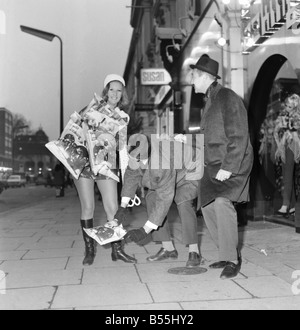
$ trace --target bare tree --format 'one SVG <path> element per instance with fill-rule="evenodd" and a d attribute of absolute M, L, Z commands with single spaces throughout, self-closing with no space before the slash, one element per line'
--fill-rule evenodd
<path fill-rule="evenodd" d="M 13 114 L 13 135 L 15 135 L 21 130 L 25 130 L 26 134 L 31 134 L 31 122 L 27 120 L 24 116 L 25 115 L 17 114 Z"/>

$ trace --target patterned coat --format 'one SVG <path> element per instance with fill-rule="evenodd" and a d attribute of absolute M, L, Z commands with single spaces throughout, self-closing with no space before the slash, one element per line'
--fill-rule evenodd
<path fill-rule="evenodd" d="M 204 173 L 203 177 L 200 181 L 200 205 L 203 207 L 219 197 L 227 198 L 233 202 L 245 202 L 249 200 L 249 186 L 250 174 L 253 163 L 253 151 L 249 136 L 247 112 L 241 98 L 233 91 L 215 83 L 210 88 L 208 92 L 208 99 L 201 118 L 201 133 L 204 134 Z M 232 176 L 227 180 L 223 182 L 216 180 L 215 177 L 220 169 L 231 172 Z"/>

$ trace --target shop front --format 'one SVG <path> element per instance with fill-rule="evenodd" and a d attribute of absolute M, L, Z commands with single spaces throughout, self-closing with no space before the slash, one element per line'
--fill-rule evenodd
<path fill-rule="evenodd" d="M 300 113 L 295 110 L 300 108 L 300 56 L 299 1 L 287 1 L 269 1 L 267 6 L 263 0 L 262 5 L 257 7 L 244 31 L 245 46 L 244 66 L 245 70 L 245 102 L 249 111 L 249 123 L 252 142 L 255 154 L 255 160 L 251 177 L 251 197 L 250 216 L 254 219 L 264 219 L 276 222 L 282 222 L 300 229 L 300 224 L 295 223 L 295 216 L 296 198 L 300 191 L 299 182 L 300 141 L 298 132 L 300 132 Z M 299 128 L 297 115 L 299 113 Z M 293 99 L 293 106 L 289 104 Z M 248 43 L 251 37 L 253 42 Z"/>

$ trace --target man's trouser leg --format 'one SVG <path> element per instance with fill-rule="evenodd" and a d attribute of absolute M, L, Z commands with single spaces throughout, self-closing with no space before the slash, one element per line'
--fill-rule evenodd
<path fill-rule="evenodd" d="M 219 261 L 232 261 L 237 260 L 238 235 L 237 214 L 234 206 L 232 202 L 225 198 L 217 198 L 215 201 L 202 208 L 203 217 L 207 227 L 211 235 L 213 240 L 219 249 Z"/>
<path fill-rule="evenodd" d="M 158 227 L 158 230 L 153 231 L 152 233 L 152 237 L 153 241 L 158 242 L 165 242 L 173 240 L 171 238 L 169 225 L 166 217 L 162 225 L 163 226 Z M 146 196 L 146 204 L 148 214 L 149 216 L 149 212 L 148 210 L 150 210 L 153 208 L 155 208 L 155 192 L 149 191 L 147 195 Z"/>
<path fill-rule="evenodd" d="M 186 201 L 177 205 L 177 207 L 182 226 L 182 243 L 190 245 L 193 244 L 198 244 L 198 225 L 197 216 L 195 210 L 193 206 L 193 200 L 189 200 L 191 201 Z"/>

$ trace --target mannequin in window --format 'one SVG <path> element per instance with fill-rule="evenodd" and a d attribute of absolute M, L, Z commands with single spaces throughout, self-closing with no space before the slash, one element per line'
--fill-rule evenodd
<path fill-rule="evenodd" d="M 295 204 L 296 200 L 294 182 L 294 171 L 295 163 L 299 163 L 300 159 L 300 141 L 299 137 L 300 133 L 300 97 L 296 94 L 292 94 L 286 98 L 281 111 L 275 123 L 274 136 L 276 142 L 277 148 L 275 155 L 276 160 L 281 162 L 282 166 L 282 196 L 283 200 L 281 208 L 277 212 L 277 214 L 285 216 L 292 215 L 295 213 Z"/>

